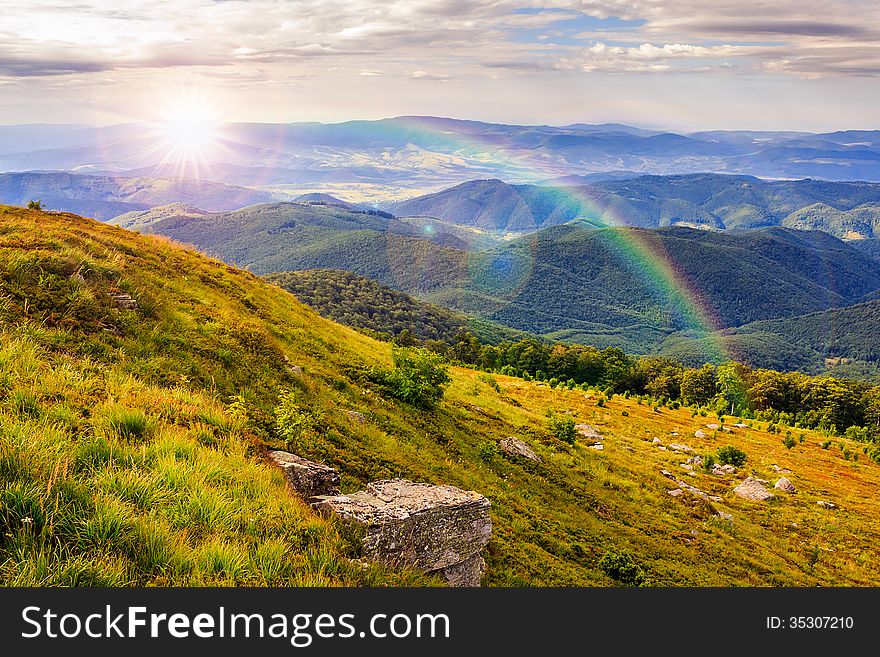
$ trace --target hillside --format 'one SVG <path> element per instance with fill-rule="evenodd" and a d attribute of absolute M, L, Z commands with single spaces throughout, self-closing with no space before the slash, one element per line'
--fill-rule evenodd
<path fill-rule="evenodd" d="M 137 226 L 141 232 L 165 235 L 177 241 L 193 245 L 211 254 L 260 274 L 287 271 L 323 268 L 351 271 L 399 289 L 425 291 L 466 275 L 467 254 L 460 248 L 468 245 L 458 236 L 442 231 L 426 231 L 424 227 L 396 220 L 378 211 L 352 210 L 330 205 L 307 203 L 272 203 L 253 206 L 226 213 L 190 214 L 169 212 L 157 207 L 146 217 L 138 217 Z M 129 222 L 129 216 L 114 219 L 113 223 Z"/>
<path fill-rule="evenodd" d="M 130 212 L 147 210 L 156 206 L 178 203 L 214 211 L 235 209 L 271 200 L 271 196 L 265 192 L 203 180 L 196 180 L 177 177 L 127 177 L 84 175 L 61 172 L 28 172 L 24 173 L 0 173 L 0 203 L 24 206 L 31 200 L 41 199 L 44 207 L 51 210 L 76 212 L 105 220 Z"/>
<path fill-rule="evenodd" d="M 468 318 L 463 315 L 419 301 L 411 296 L 382 285 L 370 279 L 347 272 L 322 269 L 279 273 L 266 276 L 267 280 L 286 290 L 323 316 L 339 323 L 359 329 L 396 336 L 406 330 L 419 340 L 438 340 L 452 344 L 458 334 L 468 329 Z"/>
<path fill-rule="evenodd" d="M 731 233 L 669 228 L 627 234 L 621 229 L 596 229 L 572 224 L 543 231 L 479 255 L 480 263 L 470 266 L 474 275 L 465 287 L 443 287 L 425 298 L 439 304 L 475 314 L 510 327 L 555 338 L 602 346 L 610 345 L 641 353 L 654 349 L 664 335 L 685 327 L 666 294 L 644 270 L 644 264 L 625 245 L 646 242 L 653 253 L 663 254 L 682 280 L 687 280 L 703 300 L 703 305 L 722 327 L 732 327 L 763 319 L 790 317 L 854 303 L 870 292 L 880 288 L 880 269 L 877 262 L 826 234 L 774 229 Z M 501 277 L 491 275 L 497 267 L 508 274 Z"/>
<path fill-rule="evenodd" d="M 336 585 L 426 584 L 429 578 L 351 563 L 352 542 L 335 522 L 318 516 L 284 490 L 281 474 L 261 458 L 261 444 L 279 445 L 271 415 L 282 390 L 291 390 L 312 420 L 303 455 L 340 468 L 343 491 L 355 491 L 368 481 L 395 475 L 483 492 L 492 502 L 493 531 L 484 585 L 614 585 L 602 557 L 622 554 L 639 565 L 647 585 L 878 585 L 880 570 L 871 555 L 878 540 L 876 487 L 880 484 L 880 465 L 851 459 L 860 446 L 841 437 L 841 449 L 819 447 L 824 435 L 804 430 L 805 441 L 789 451 L 763 425 L 705 438 L 691 437 L 707 418 L 618 396 L 599 405 L 595 394 L 499 376 L 494 387 L 474 371 L 455 368 L 443 403 L 427 412 L 383 396 L 364 376 L 370 367 L 388 365 L 389 346 L 321 318 L 286 293 L 250 274 L 163 241 L 67 214 L 50 214 L 0 207 L 0 517 L 0 581 L 7 585 Z M 658 451 L 651 438 L 688 443 L 702 454 L 729 442 L 749 454 L 741 475 L 687 474 L 674 450 Z M 770 479 L 774 464 L 791 470 L 797 494 L 781 494 L 770 504 L 742 500 L 730 491 L 745 473 Z M 549 409 L 595 425 L 604 436 L 602 452 L 580 441 L 569 447 L 546 430 Z M 497 452 L 497 441 L 511 434 L 527 440 L 543 462 L 510 459 Z M 713 503 L 689 494 L 672 497 L 663 468 L 722 500 Z M 364 413 L 363 425 L 349 420 L 346 408 Z M 821 509 L 816 500 L 833 500 L 838 509 Z"/>
<path fill-rule="evenodd" d="M 672 225 L 695 226 L 716 229 L 746 229 L 775 226 L 824 231 L 840 238 L 853 239 L 872 238 L 880 220 L 880 184 L 859 182 L 831 182 L 814 180 L 768 181 L 748 176 L 709 174 L 689 174 L 664 176 L 638 176 L 562 186 L 513 185 L 497 180 L 472 181 L 435 193 L 387 205 L 390 210 L 400 216 L 415 214 L 432 216 L 454 223 L 491 230 L 531 231 L 562 224 L 578 217 L 609 225 L 624 225 L 650 228 Z"/>

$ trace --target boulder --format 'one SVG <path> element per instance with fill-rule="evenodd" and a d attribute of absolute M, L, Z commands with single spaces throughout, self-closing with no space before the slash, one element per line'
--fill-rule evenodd
<path fill-rule="evenodd" d="M 720 425 L 716 423 L 710 423 L 705 425 L 706 427 L 707 428 L 714 431 L 714 430 L 718 430 L 720 427 Z"/>
<path fill-rule="evenodd" d="M 766 501 L 775 498 L 774 494 L 767 490 L 763 484 L 755 478 L 747 477 L 745 480 L 733 489 L 734 493 L 743 498 L 755 501 Z"/>
<path fill-rule="evenodd" d="M 820 500 L 818 502 L 817 500 L 817 505 L 823 508 L 829 509 L 833 509 L 837 508 L 837 505 L 831 502 Z"/>
<path fill-rule="evenodd" d="M 492 526 L 489 514 L 490 501 L 480 494 L 446 485 L 435 485 L 395 479 L 373 482 L 364 490 L 353 494 L 322 498 L 315 503 L 315 508 L 325 513 L 334 513 L 365 528 L 362 549 L 364 558 L 396 567 L 409 566 L 428 572 L 439 572 L 454 586 L 478 586 L 483 567 L 480 553 L 491 537 Z"/>
<path fill-rule="evenodd" d="M 600 443 L 595 443 L 597 444 L 590 445 L 589 447 L 598 451 L 602 451 L 604 450 L 604 446 Z"/>
<path fill-rule="evenodd" d="M 688 446 L 682 444 L 676 443 L 670 443 L 668 447 L 672 450 L 677 452 L 681 452 L 692 453 L 696 450 Z"/>
<path fill-rule="evenodd" d="M 345 414 L 350 421 L 355 422 L 359 424 L 364 424 L 365 420 L 365 416 L 361 413 L 353 410 L 345 411 Z"/>
<path fill-rule="evenodd" d="M 736 467 L 731 464 L 714 464 L 712 472 L 716 475 L 723 475 L 734 474 L 736 471 Z"/>
<path fill-rule="evenodd" d="M 703 464 L 703 459 L 699 456 L 694 456 L 689 458 L 688 458 L 686 462 L 691 465 L 696 466 L 702 466 Z"/>
<path fill-rule="evenodd" d="M 701 430 L 698 430 L 694 432 L 694 437 L 698 438 L 699 439 L 704 439 L 708 437 L 708 434 Z"/>
<path fill-rule="evenodd" d="M 283 469 L 288 486 L 303 498 L 308 501 L 321 496 L 335 496 L 339 494 L 340 476 L 336 470 L 328 466 L 310 461 L 291 453 L 283 451 L 271 451 L 270 458 Z"/>
<path fill-rule="evenodd" d="M 677 489 L 672 489 L 667 491 L 670 496 L 677 497 L 683 494 L 684 491 L 680 488 L 675 488 Z"/>
<path fill-rule="evenodd" d="M 509 455 L 523 458 L 538 462 L 542 462 L 542 460 L 526 443 L 519 439 L 511 436 L 500 441 L 499 446 L 501 451 Z"/>
<path fill-rule="evenodd" d="M 654 437 L 652 441 L 652 444 L 662 444 L 662 442 L 658 437 Z"/>
<path fill-rule="evenodd" d="M 733 426 L 737 428 L 744 429 L 749 427 L 750 426 L 744 423 L 735 423 Z"/>
<path fill-rule="evenodd" d="M 675 476 L 670 472 L 668 470 L 662 469 L 660 472 L 662 476 L 666 477 L 667 478 L 674 478 Z"/>
<path fill-rule="evenodd" d="M 780 477 L 775 484 L 773 488 L 784 491 L 788 493 L 795 493 L 795 488 L 791 481 L 784 477 Z"/>

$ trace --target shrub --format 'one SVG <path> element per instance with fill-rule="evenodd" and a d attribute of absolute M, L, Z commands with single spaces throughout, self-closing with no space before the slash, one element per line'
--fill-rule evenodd
<path fill-rule="evenodd" d="M 297 393 L 290 390 L 283 390 L 280 396 L 279 403 L 274 410 L 276 431 L 285 442 L 286 446 L 295 450 L 308 447 L 311 440 L 319 433 L 320 425 L 320 418 L 311 411 L 301 406 L 297 401 Z"/>
<path fill-rule="evenodd" d="M 550 388 L 555 388 L 559 385 L 559 381 L 555 376 L 548 381 Z"/>
<path fill-rule="evenodd" d="M 711 454 L 707 454 L 703 456 L 703 466 L 704 470 L 708 472 L 712 470 L 716 462 L 715 457 Z"/>
<path fill-rule="evenodd" d="M 598 401 L 597 402 L 597 407 L 604 407 L 607 400 L 603 397 L 599 397 Z"/>
<path fill-rule="evenodd" d="M 612 548 L 604 554 L 600 560 L 599 565 L 608 576 L 618 582 L 627 586 L 639 586 L 643 584 L 645 580 L 645 576 L 644 572 L 631 556 L 625 552 Z"/>
<path fill-rule="evenodd" d="M 717 453 L 717 459 L 720 464 L 728 464 L 740 467 L 746 462 L 747 456 L 745 452 L 731 445 L 727 445 L 720 448 Z"/>
<path fill-rule="evenodd" d="M 499 450 L 497 444 L 492 441 L 484 441 L 479 444 L 478 449 L 478 454 L 481 460 L 487 462 L 491 462 L 497 455 Z"/>
<path fill-rule="evenodd" d="M 477 376 L 478 380 L 488 385 L 497 392 L 501 393 L 501 389 L 500 385 L 496 379 L 490 375 L 485 373 Z M 503 370 L 502 368 L 502 374 L 505 374 Z"/>
<path fill-rule="evenodd" d="M 827 450 L 831 446 L 832 442 L 831 440 L 825 440 L 820 443 L 820 447 Z"/>
<path fill-rule="evenodd" d="M 27 205 L 27 208 L 31 210 L 36 210 L 41 211 L 45 209 L 40 199 L 36 200 L 30 200 Z"/>
<path fill-rule="evenodd" d="M 782 444 L 788 449 L 792 449 L 798 442 L 790 435 L 786 435 L 786 437 L 782 440 Z"/>
<path fill-rule="evenodd" d="M 623 412 L 622 410 L 622 416 L 626 417 L 630 416 L 629 415 L 628 411 L 624 410 Z M 657 410 L 655 407 L 655 411 Z"/>
<path fill-rule="evenodd" d="M 448 367 L 442 357 L 435 353 L 422 348 L 408 347 L 393 347 L 393 355 L 394 369 L 375 371 L 376 378 L 390 395 L 403 401 L 417 406 L 428 407 L 434 406 L 442 397 L 450 381 Z"/>
<path fill-rule="evenodd" d="M 562 441 L 572 445 L 575 443 L 577 434 L 575 427 L 575 421 L 571 417 L 566 415 L 562 416 L 554 416 L 550 417 L 550 432 L 557 438 Z"/>

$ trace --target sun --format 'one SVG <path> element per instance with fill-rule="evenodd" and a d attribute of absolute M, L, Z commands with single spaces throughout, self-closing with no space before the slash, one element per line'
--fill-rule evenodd
<path fill-rule="evenodd" d="M 161 150 L 162 158 L 160 166 L 164 169 L 170 168 L 175 175 L 198 178 L 205 169 L 209 168 L 220 147 L 220 125 L 215 108 L 202 99 L 197 99 L 181 97 L 167 102 L 161 118 L 156 125 L 157 148 Z"/>

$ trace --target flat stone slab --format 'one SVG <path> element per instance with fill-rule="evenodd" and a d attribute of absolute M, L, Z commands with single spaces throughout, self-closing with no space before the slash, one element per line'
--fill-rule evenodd
<path fill-rule="evenodd" d="M 501 451 L 509 455 L 525 458 L 537 462 L 543 461 L 525 442 L 515 437 L 510 436 L 500 441 L 499 446 Z"/>
<path fill-rule="evenodd" d="M 587 424 L 576 424 L 575 427 L 576 432 L 585 438 L 597 440 L 602 440 L 603 436 L 602 435 L 597 428 Z"/>
<path fill-rule="evenodd" d="M 465 586 L 477 586 L 480 582 L 465 578 L 465 574 L 478 572 L 474 565 L 460 565 L 478 555 L 491 537 L 492 526 L 489 514 L 490 502 L 484 495 L 450 486 L 416 483 L 401 479 L 374 481 L 364 490 L 353 494 L 322 498 L 313 505 L 319 511 L 338 514 L 341 518 L 364 526 L 363 555 L 368 559 L 397 567 L 405 566 L 414 567 L 426 572 L 443 571 L 460 564 L 447 581 Z"/>
<path fill-rule="evenodd" d="M 749 477 L 733 489 L 734 493 L 743 498 L 756 501 L 767 501 L 775 498 L 774 494 L 767 490 L 761 482 L 754 478 Z"/>
<path fill-rule="evenodd" d="M 289 487 L 302 497 L 308 501 L 314 498 L 322 496 L 335 496 L 339 494 L 340 476 L 336 470 L 328 466 L 310 461 L 297 455 L 283 451 L 273 451 L 268 455 L 282 470 Z"/>

